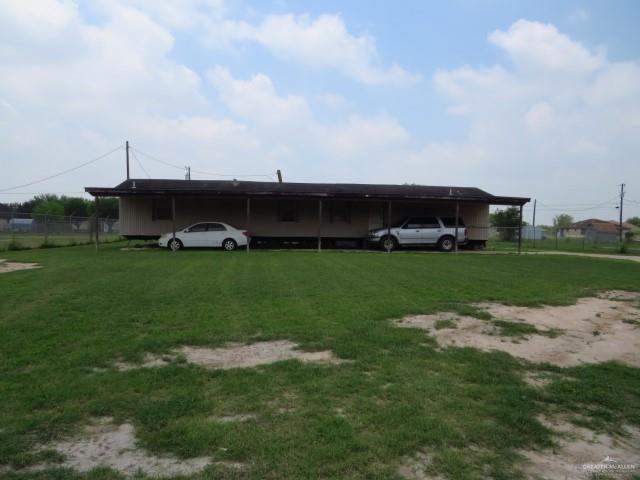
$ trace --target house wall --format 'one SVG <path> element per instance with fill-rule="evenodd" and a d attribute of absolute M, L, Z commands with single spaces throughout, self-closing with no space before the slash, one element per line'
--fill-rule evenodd
<path fill-rule="evenodd" d="M 279 222 L 279 204 L 277 199 L 252 199 L 249 231 L 252 236 L 277 237 L 301 237 L 318 235 L 318 201 L 309 199 L 295 200 L 298 212 L 297 222 Z M 200 221 L 221 221 L 242 229 L 247 229 L 246 218 L 246 199 L 176 198 L 176 229 L 181 229 Z M 323 200 L 323 219 L 320 232 L 323 237 L 346 238 L 365 238 L 368 230 L 386 225 L 387 209 L 387 202 L 350 201 L 350 221 L 330 221 L 331 200 Z M 151 197 L 136 197 L 120 197 L 120 232 L 124 235 L 158 235 L 172 231 L 172 220 L 152 220 L 153 201 Z M 455 204 L 427 202 L 394 202 L 392 208 L 392 222 L 398 222 L 406 216 L 429 215 L 455 216 Z M 489 206 L 484 204 L 464 204 L 460 203 L 460 214 L 468 228 L 467 238 L 475 240 L 486 240 L 488 236 Z"/>

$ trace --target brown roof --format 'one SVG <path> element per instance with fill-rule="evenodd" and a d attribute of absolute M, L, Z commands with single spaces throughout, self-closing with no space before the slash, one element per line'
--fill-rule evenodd
<path fill-rule="evenodd" d="M 612 220 L 588 219 L 571 224 L 568 228 L 573 229 L 591 229 L 598 232 L 609 233 L 617 233 L 619 230 L 619 222 Z M 624 222 L 622 222 L 622 230 L 630 230 L 635 227 L 631 224 Z"/>
<path fill-rule="evenodd" d="M 95 187 L 86 187 L 85 191 L 95 196 L 169 195 L 184 196 L 208 196 L 275 197 L 359 198 L 366 199 L 403 199 L 464 201 L 505 205 L 521 205 L 528 202 L 530 198 L 496 196 L 474 187 L 407 185 L 321 183 L 269 182 L 226 180 L 181 180 L 159 179 L 130 179 L 113 188 Z"/>

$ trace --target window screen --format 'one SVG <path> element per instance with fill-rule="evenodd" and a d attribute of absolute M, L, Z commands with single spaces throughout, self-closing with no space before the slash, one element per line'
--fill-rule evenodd
<path fill-rule="evenodd" d="M 172 210 L 171 199 L 167 198 L 154 198 L 152 201 L 152 220 L 171 220 L 172 216 Z"/>
<path fill-rule="evenodd" d="M 455 228 L 455 217 L 442 217 L 442 223 L 443 221 L 445 227 L 450 228 Z M 463 227 L 465 226 L 462 218 L 458 217 L 458 227 Z"/>
<path fill-rule="evenodd" d="M 299 222 L 298 206 L 295 201 L 280 201 L 278 204 L 278 222 Z"/>
<path fill-rule="evenodd" d="M 329 206 L 329 215 L 330 223 L 350 223 L 351 219 L 351 212 L 350 203 L 347 201 L 332 201 Z"/>

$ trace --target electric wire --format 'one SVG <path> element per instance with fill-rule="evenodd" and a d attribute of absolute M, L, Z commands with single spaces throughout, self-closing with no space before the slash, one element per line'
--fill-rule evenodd
<path fill-rule="evenodd" d="M 104 154 L 78 165 L 41 179 L 23 184 L 8 188 L 0 189 L 0 193 L 6 192 L 34 185 L 56 178 L 65 174 L 70 173 L 83 167 L 87 166 L 100 160 L 106 157 L 123 148 L 123 146 L 121 145 Z"/>

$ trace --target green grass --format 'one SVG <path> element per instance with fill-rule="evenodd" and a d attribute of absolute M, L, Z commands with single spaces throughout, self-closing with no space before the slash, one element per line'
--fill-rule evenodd
<path fill-rule="evenodd" d="M 620 246 L 617 241 L 609 242 L 584 240 L 580 238 L 559 238 L 556 242 L 556 238 L 547 238 L 543 240 L 523 240 L 522 245 L 522 250 L 535 252 L 540 251 L 558 251 L 609 254 L 617 254 L 640 255 L 640 241 L 627 242 L 623 251 L 620 250 Z M 487 241 L 487 250 L 492 251 L 517 251 L 518 246 L 517 241 L 505 241 L 498 238 L 493 238 Z"/>
<path fill-rule="evenodd" d="M 95 241 L 87 232 L 54 234 L 50 234 L 46 236 L 42 233 L 22 233 L 0 232 L 0 251 L 39 248 L 47 248 L 65 246 L 72 246 L 92 243 Z M 104 233 L 100 235 L 100 242 L 112 242 L 120 239 L 119 234 L 109 233 Z"/>
<path fill-rule="evenodd" d="M 97 254 L 93 246 L 4 252 L 1 258 L 40 262 L 45 268 L 0 275 L 0 465 L 20 467 L 57 457 L 53 452 L 39 451 L 35 447 L 77 432 L 94 417 L 107 416 L 135 425 L 140 445 L 152 452 L 187 457 L 203 455 L 247 464 L 242 472 L 211 468 L 195 478 L 352 478 L 397 478 L 397 467 L 404 457 L 424 450 L 433 457 L 433 472 L 452 479 L 519 479 L 517 450 L 552 446 L 553 436 L 535 417 L 548 412 L 579 412 L 600 429 L 617 431 L 623 423 L 640 426 L 640 370 L 612 363 L 564 369 L 519 361 L 502 352 L 488 353 L 469 348 L 438 349 L 434 340 L 422 331 L 393 327 L 388 320 L 409 314 L 454 311 L 463 314 L 478 313 L 467 304 L 483 301 L 528 305 L 567 304 L 602 289 L 640 290 L 640 266 L 631 262 L 572 257 L 492 255 L 426 255 L 418 253 L 255 252 L 186 251 L 173 254 L 164 250 L 120 251 L 121 244 L 109 244 Z M 219 346 L 227 342 L 251 342 L 272 339 L 290 339 L 309 351 L 329 349 L 348 362 L 334 366 L 286 361 L 258 368 L 216 371 L 177 361 L 163 368 L 120 372 L 107 368 L 116 360 L 140 360 L 147 351 L 161 354 L 179 345 Z M 82 475 L 54 469 L 43 472 L 4 473 L 10 479 L 121 478 L 105 469 Z M 530 387 L 521 377 L 528 370 L 553 373 L 554 381 L 544 389 Z M 212 415 L 226 415 L 256 413 L 256 420 L 221 425 L 206 419 Z"/>

